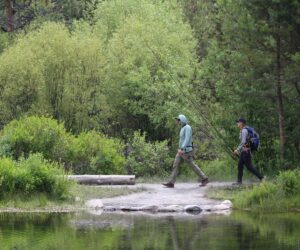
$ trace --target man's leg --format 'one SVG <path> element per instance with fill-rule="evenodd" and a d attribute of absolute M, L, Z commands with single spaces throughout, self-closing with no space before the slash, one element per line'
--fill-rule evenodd
<path fill-rule="evenodd" d="M 176 178 L 179 172 L 179 168 L 182 160 L 182 157 L 178 155 L 176 155 L 173 165 L 173 170 L 171 174 L 171 179 L 169 183 L 175 184 L 174 183 L 176 182 Z"/>
<path fill-rule="evenodd" d="M 193 157 L 193 153 L 191 152 L 188 153 L 183 156 L 183 159 L 187 162 L 189 166 L 191 166 L 194 172 L 203 180 L 204 180 L 208 179 L 206 175 L 204 173 L 194 161 Z"/>
<path fill-rule="evenodd" d="M 253 174 L 259 179 L 262 180 L 263 178 L 263 177 L 253 164 L 252 161 L 252 156 L 250 151 L 246 152 L 245 151 L 245 156 L 244 158 L 245 164 L 248 170 Z"/>
<path fill-rule="evenodd" d="M 239 158 L 238 167 L 238 172 L 237 183 L 242 183 L 243 173 L 244 161 L 243 152 L 242 152 Z"/>

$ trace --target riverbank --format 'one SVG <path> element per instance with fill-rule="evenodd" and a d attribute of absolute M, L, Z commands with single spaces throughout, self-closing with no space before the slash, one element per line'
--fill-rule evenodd
<path fill-rule="evenodd" d="M 198 182 L 190 183 L 176 183 L 174 190 L 163 187 L 161 184 L 145 183 L 140 183 L 133 186 L 94 186 L 74 185 L 71 189 L 71 194 L 70 198 L 62 201 L 56 200 L 49 200 L 46 196 L 40 195 L 27 198 L 15 197 L 9 200 L 0 201 L 0 212 L 55 212 L 60 213 L 74 212 L 84 210 L 94 211 L 99 210 L 110 212 L 118 211 L 125 212 L 149 212 L 151 213 L 184 212 L 188 210 L 197 210 L 198 213 L 203 212 L 229 211 L 231 207 L 231 203 L 221 201 L 214 199 L 207 198 L 207 189 L 214 187 L 226 186 L 230 184 L 219 182 L 211 183 L 206 187 L 199 187 Z"/>
<path fill-rule="evenodd" d="M 124 186 L 121 188 L 116 188 L 112 186 L 89 186 L 74 184 L 70 189 L 70 196 L 63 200 L 59 200 L 51 199 L 45 195 L 41 195 L 41 194 L 28 197 L 20 196 L 16 196 L 2 200 L 0 202 L 0 212 L 35 212 L 39 213 L 41 212 L 66 213 L 79 211 L 85 209 L 85 202 L 88 200 L 97 198 L 98 199 L 109 198 L 119 196 L 124 196 L 138 192 L 142 192 L 146 190 L 140 187 L 131 186 L 133 187 Z"/>
<path fill-rule="evenodd" d="M 176 184 L 174 189 L 165 188 L 159 183 L 139 183 L 135 185 L 125 186 L 87 186 L 74 184 L 71 188 L 70 197 L 64 200 L 52 200 L 44 195 L 39 195 L 28 197 L 14 197 L 10 199 L 0 201 L 0 212 L 45 212 L 64 213 L 75 212 L 85 210 L 99 210 L 107 212 L 145 212 L 149 213 L 172 212 L 184 212 L 187 208 L 196 210 L 200 213 L 218 211 L 231 211 L 231 202 L 233 210 L 245 210 L 253 212 L 263 211 L 282 212 L 293 211 L 300 212 L 300 197 L 294 195 L 292 189 L 289 189 L 290 195 L 285 192 L 280 181 L 281 177 L 279 179 L 262 183 L 245 183 L 243 186 L 233 187 L 230 182 L 212 182 L 205 187 L 199 187 L 198 182 L 180 182 Z M 224 204 L 221 203 L 226 200 L 232 201 Z M 285 175 L 285 180 L 289 179 Z"/>
<path fill-rule="evenodd" d="M 290 172 L 281 173 L 281 174 L 273 180 L 261 183 L 252 183 L 244 184 L 241 186 L 231 186 L 211 188 L 207 194 L 210 199 L 228 199 L 232 201 L 234 210 L 245 210 L 253 212 L 300 212 L 299 182 L 298 178 L 292 178 Z"/>
<path fill-rule="evenodd" d="M 184 182 L 182 183 L 176 183 L 175 188 L 166 188 L 161 184 L 145 183 L 136 185 L 147 190 L 143 192 L 135 193 L 129 195 L 103 199 L 101 200 L 90 200 L 89 207 L 96 210 L 100 208 L 108 212 L 131 212 L 152 213 L 156 214 L 163 213 L 180 213 L 184 212 L 191 213 L 230 213 L 232 205 L 230 201 L 211 199 L 207 197 L 207 190 L 212 187 L 220 187 L 230 185 L 226 182 L 213 182 L 205 187 L 199 187 L 199 183 Z"/>

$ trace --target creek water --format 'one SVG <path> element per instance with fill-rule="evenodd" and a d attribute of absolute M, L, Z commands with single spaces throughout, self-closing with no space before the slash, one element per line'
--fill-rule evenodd
<path fill-rule="evenodd" d="M 54 214 L 4 213 L 0 214 L 0 249 L 26 249 L 30 250 L 57 249 L 89 249 L 144 250 L 193 249 L 197 250 L 202 249 L 208 250 L 213 249 L 232 250 L 236 249 L 247 250 L 265 249 L 266 250 L 286 249 L 300 250 L 300 214 L 293 213 L 275 214 L 257 214 L 242 212 L 234 212 L 230 215 L 162 215 L 164 216 L 136 214 L 131 213 L 127 214 L 112 214 L 93 215 L 86 213 L 62 214 Z"/>

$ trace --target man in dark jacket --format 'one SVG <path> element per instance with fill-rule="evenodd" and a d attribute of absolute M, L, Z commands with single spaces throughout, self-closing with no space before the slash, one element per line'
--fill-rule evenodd
<path fill-rule="evenodd" d="M 237 126 L 240 130 L 240 143 L 237 148 L 234 152 L 238 157 L 239 155 L 238 169 L 238 173 L 237 182 L 233 183 L 233 185 L 241 185 L 242 183 L 243 172 L 244 164 L 248 170 L 258 178 L 261 180 L 265 179 L 255 167 L 252 162 L 252 155 L 250 147 L 249 140 L 248 131 L 246 125 L 246 121 L 244 118 L 240 118 L 235 122 L 237 122 Z"/>
<path fill-rule="evenodd" d="M 188 123 L 187 119 L 184 115 L 180 115 L 175 119 L 177 120 L 177 124 L 181 126 L 180 134 L 179 147 L 177 154 L 174 161 L 173 167 L 173 171 L 171 175 L 171 180 L 167 183 L 163 183 L 164 186 L 169 188 L 173 188 L 179 171 L 180 164 L 184 161 L 190 166 L 191 166 L 195 173 L 200 177 L 202 181 L 200 186 L 204 186 L 208 184 L 208 179 L 206 176 L 194 161 L 193 148 L 192 133 L 192 129 L 190 125 Z"/>

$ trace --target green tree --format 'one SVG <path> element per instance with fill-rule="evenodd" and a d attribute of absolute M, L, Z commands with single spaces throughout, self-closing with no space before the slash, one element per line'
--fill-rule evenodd
<path fill-rule="evenodd" d="M 102 49 L 101 41 L 95 36 L 85 31 L 83 26 L 78 25 L 78 29 L 70 33 L 64 25 L 55 23 L 46 23 L 39 29 L 19 38 L 17 42 L 1 55 L 0 60 L 1 70 L 0 68 L 1 100 L 2 112 L 1 119 L 4 124 L 11 120 L 19 117 L 24 114 L 35 114 L 50 115 L 59 121 L 64 121 L 68 129 L 75 132 L 79 132 L 84 129 L 94 128 L 98 126 L 98 121 L 105 120 L 106 108 L 105 98 L 102 91 L 102 82 L 101 77 L 105 62 L 105 56 Z M 50 33 L 52 37 L 48 37 Z"/>
<path fill-rule="evenodd" d="M 298 121 L 299 113 L 299 103 L 296 80 L 297 56 L 293 55 L 297 47 L 298 28 L 299 26 L 297 17 L 298 7 L 297 1 L 219 1 L 211 2 L 204 1 L 197 3 L 196 8 L 185 8 L 186 14 L 192 25 L 198 37 L 205 37 L 206 46 L 199 42 L 205 53 L 199 55 L 200 64 L 199 75 L 199 82 L 194 91 L 202 98 L 203 109 L 210 122 L 216 126 L 226 139 L 229 145 L 234 145 L 237 141 L 236 131 L 234 129 L 234 119 L 239 116 L 246 116 L 261 134 L 262 140 L 262 147 L 258 158 L 263 161 L 265 167 L 270 167 L 275 164 L 285 162 L 296 163 L 299 158 L 298 148 L 299 132 Z M 198 25 L 204 22 L 208 19 L 211 29 L 204 30 Z M 199 14 L 206 10 L 207 6 L 211 6 L 208 17 Z M 195 6 L 195 1 L 184 1 L 186 6 Z M 289 166 L 291 164 L 280 165 L 280 167 Z"/>
<path fill-rule="evenodd" d="M 148 0 L 138 1 L 134 0 L 126 1 L 115 0 L 101 3 L 98 8 L 97 14 L 98 20 L 95 25 L 95 31 L 108 41 L 107 47 L 109 60 L 106 72 L 106 81 L 108 101 L 116 120 L 116 127 L 124 128 L 126 134 L 130 131 L 140 129 L 147 132 L 151 139 L 164 139 L 171 134 L 170 130 L 173 126 L 173 117 L 180 112 L 184 112 L 188 107 L 185 98 L 181 94 L 181 89 L 188 90 L 197 66 L 195 55 L 196 44 L 189 25 L 183 22 L 181 9 L 175 1 L 169 2 L 152 1 Z"/>

